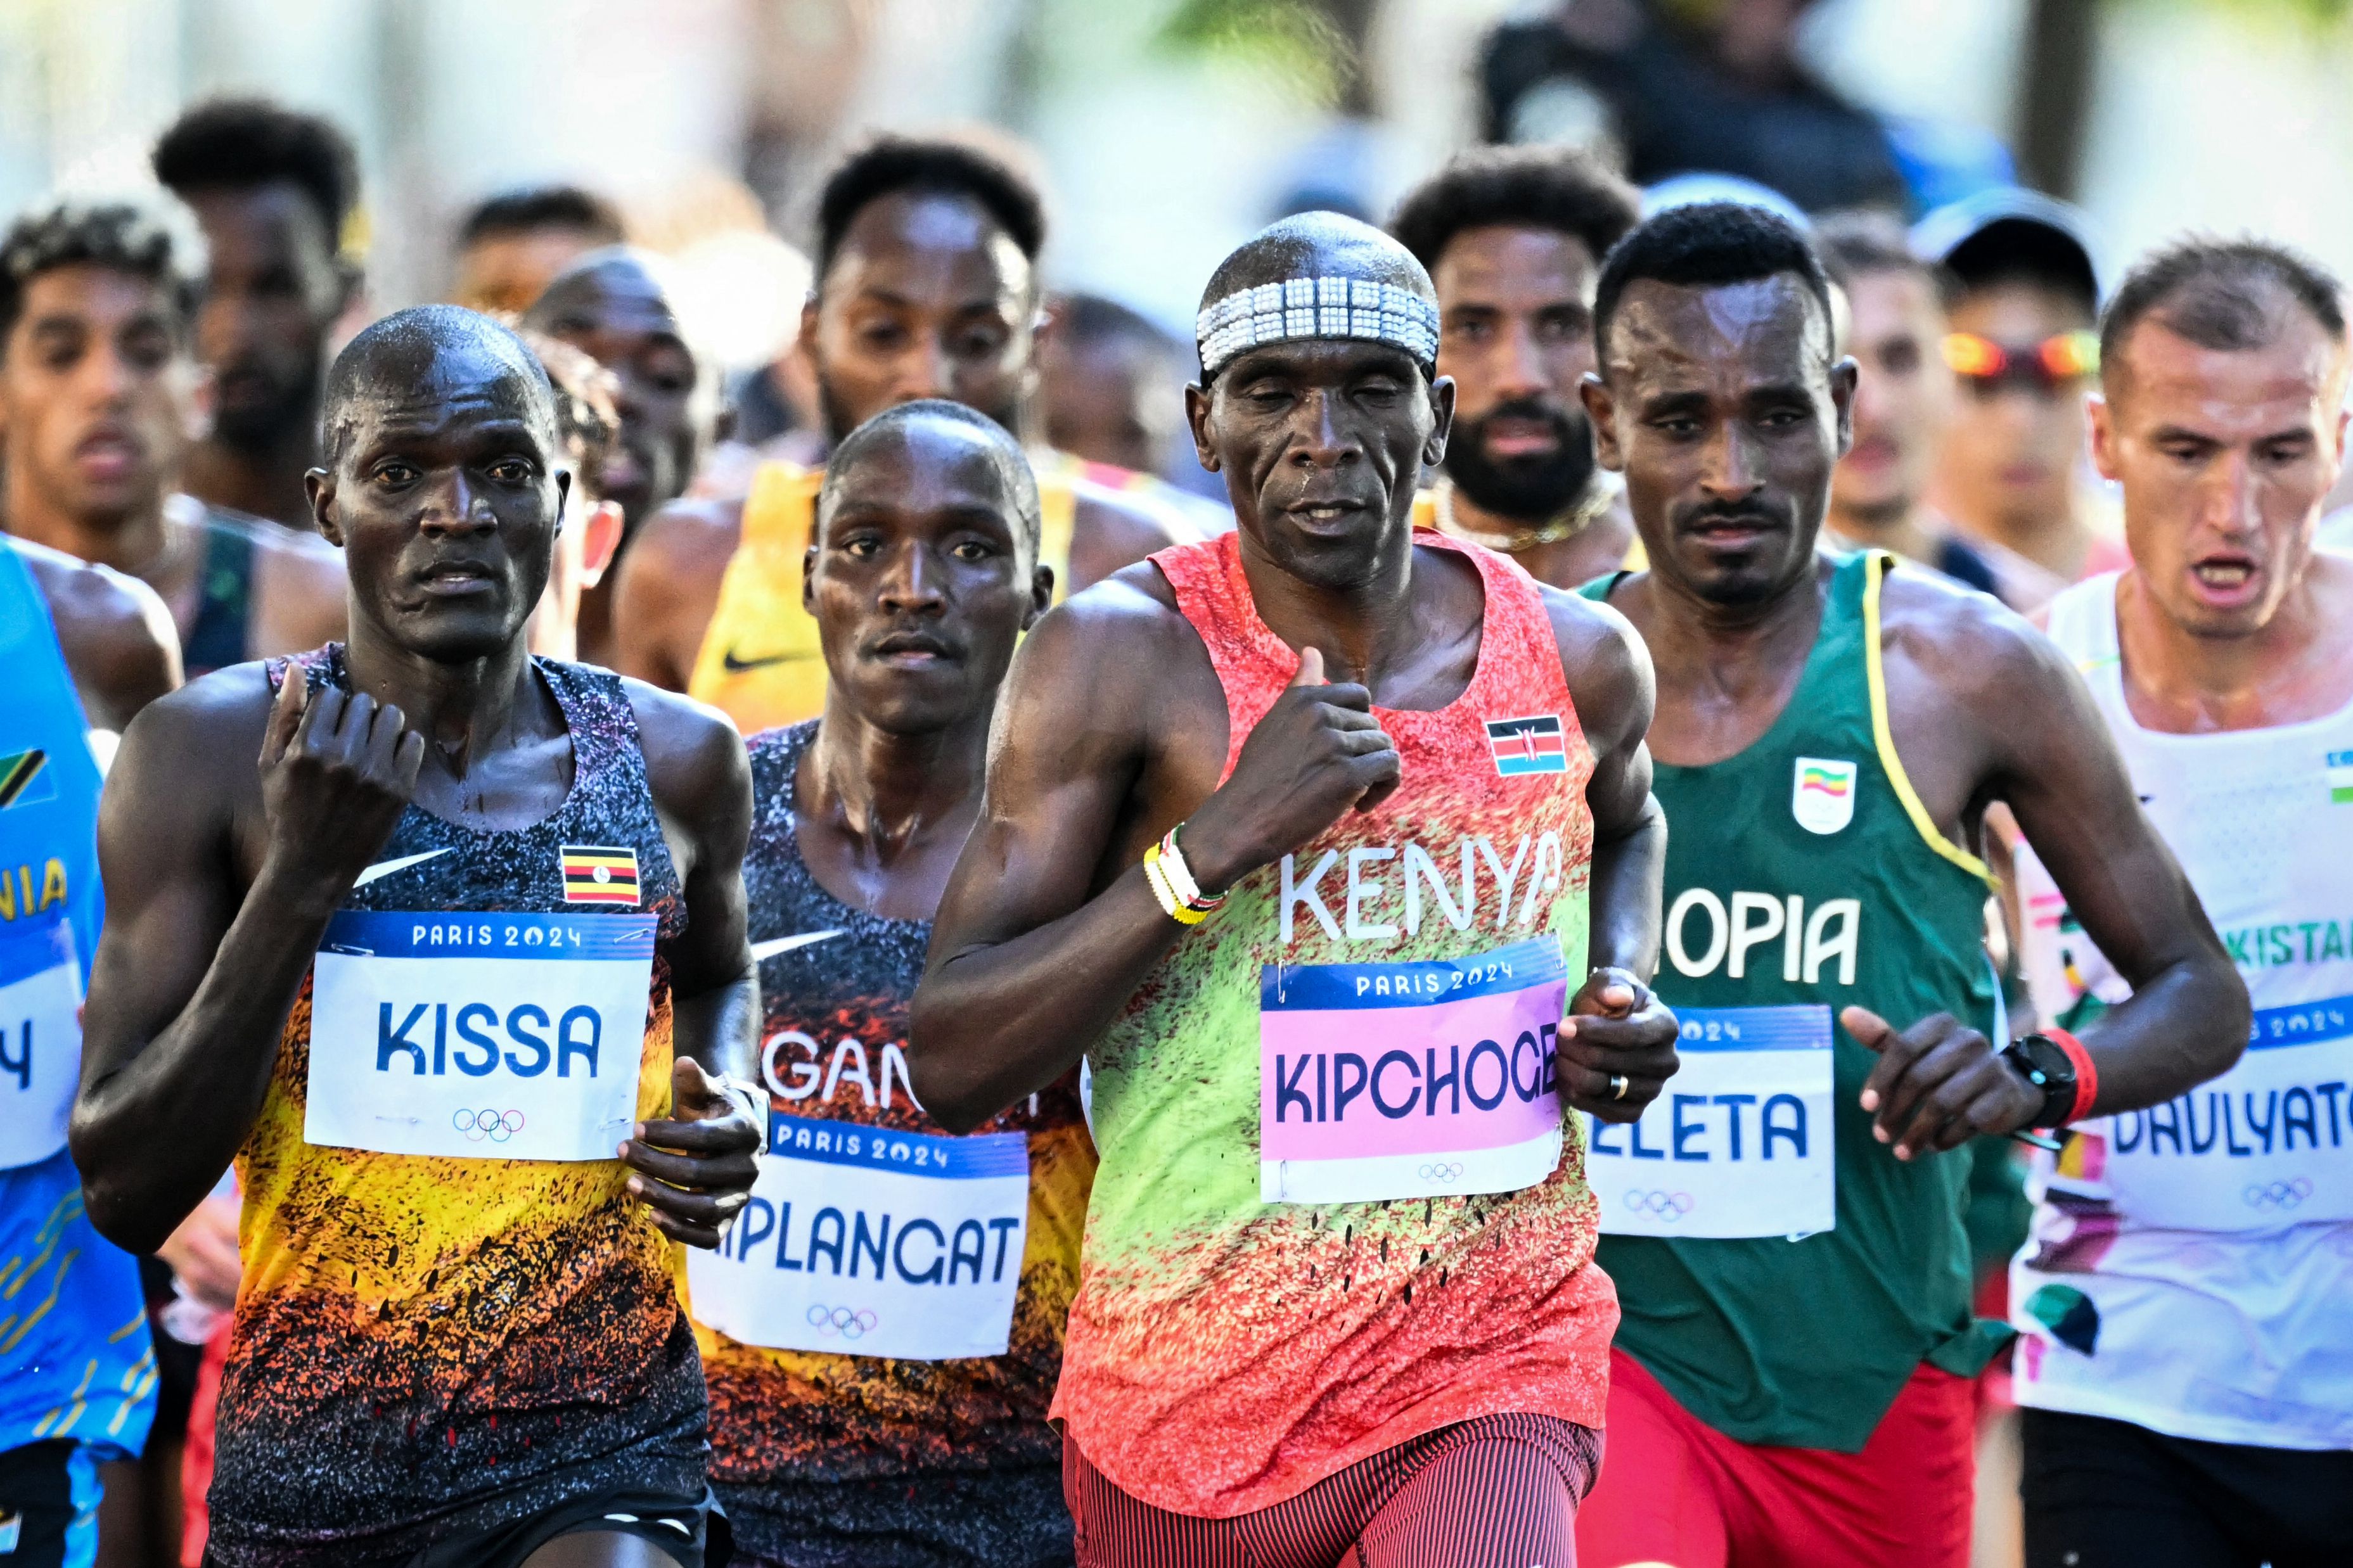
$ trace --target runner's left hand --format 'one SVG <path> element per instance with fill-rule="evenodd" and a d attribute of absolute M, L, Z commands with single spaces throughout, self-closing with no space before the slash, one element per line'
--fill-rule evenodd
<path fill-rule="evenodd" d="M 1880 1056 L 1861 1093 L 1861 1107 L 1874 1116 L 1873 1134 L 1881 1143 L 1893 1143 L 1894 1158 L 1906 1162 L 1924 1151 L 1952 1151 L 1979 1134 L 2005 1134 L 2026 1127 L 2042 1108 L 2042 1097 L 2001 1058 L 1986 1037 L 1943 1013 L 1932 1015 L 1900 1032 L 1867 1008 L 1847 1007 L 1839 1019 L 1858 1042 Z"/>
<path fill-rule="evenodd" d="M 1607 968 L 1596 971 L 1572 998 L 1557 1040 L 1557 1082 L 1571 1105 L 1608 1122 L 1633 1122 L 1658 1095 L 1679 1064 L 1674 1044 L 1679 1037 L 1678 1021 L 1650 990 L 1623 969 Z M 1625 1079 L 1624 1095 L 1613 1096 L 1613 1076 Z"/>
<path fill-rule="evenodd" d="M 761 1142 L 757 1126 L 692 1058 L 681 1055 L 673 1065 L 673 1118 L 638 1123 L 633 1137 L 619 1145 L 619 1157 L 635 1173 L 628 1178 L 628 1190 L 650 1210 L 656 1226 L 667 1236 L 685 1245 L 717 1249 L 726 1228 L 744 1206 L 757 1173 L 754 1156 Z"/>

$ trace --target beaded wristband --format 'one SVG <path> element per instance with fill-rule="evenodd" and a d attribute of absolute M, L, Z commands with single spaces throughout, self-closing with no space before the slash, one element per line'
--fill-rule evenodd
<path fill-rule="evenodd" d="M 1147 848 L 1144 859 L 1144 868 L 1149 886 L 1166 913 L 1183 925 L 1197 925 L 1207 919 L 1207 911 L 1190 908 L 1178 896 L 1169 883 L 1160 855 L 1160 845 L 1155 844 Z"/>
<path fill-rule="evenodd" d="M 1178 844 L 1177 836 L 1181 823 L 1165 836 L 1157 847 L 1160 868 L 1176 898 L 1190 908 L 1206 913 L 1220 906 L 1225 901 L 1226 894 L 1212 896 L 1204 893 L 1191 872 Z"/>

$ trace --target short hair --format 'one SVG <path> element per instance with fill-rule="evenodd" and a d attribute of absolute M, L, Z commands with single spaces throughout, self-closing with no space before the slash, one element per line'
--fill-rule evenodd
<path fill-rule="evenodd" d="M 1082 347 L 1118 342 L 1138 342 L 1173 359 L 1184 346 L 1172 335 L 1143 313 L 1107 297 L 1074 290 L 1058 296 L 1054 308 L 1055 335 L 1067 346 Z"/>
<path fill-rule="evenodd" d="M 514 187 L 490 195 L 470 209 L 458 227 L 458 244 L 460 249 L 489 238 L 549 228 L 576 229 L 600 245 L 620 244 L 627 238 L 619 210 L 607 198 L 574 184 L 548 184 Z"/>
<path fill-rule="evenodd" d="M 1957 280 L 1957 293 L 1965 293 L 2021 282 L 2057 293 L 2078 304 L 2088 317 L 2098 315 L 2100 289 L 2096 268 L 2083 241 L 2057 225 L 2029 217 L 2009 217 L 1989 223 L 1949 247 L 1943 263 Z"/>
<path fill-rule="evenodd" d="M 1775 213 L 1745 203 L 1710 202 L 1671 208 L 1642 222 L 1612 248 L 1603 262 L 1597 288 L 1595 334 L 1597 350 L 1606 374 L 1609 332 L 1621 295 L 1631 283 L 1645 279 L 1679 287 L 1717 287 L 1795 273 L 1820 309 L 1826 338 L 1835 330 L 1829 279 L 1819 252 L 1802 229 Z"/>
<path fill-rule="evenodd" d="M 920 399 L 892 405 L 857 426 L 836 446 L 829 456 L 816 510 L 819 526 L 836 501 L 842 479 L 857 458 L 880 440 L 920 421 L 937 420 L 967 428 L 982 436 L 1015 510 L 1018 541 L 1029 550 L 1034 563 L 1042 542 L 1042 509 L 1037 479 L 1019 442 L 995 420 L 967 405 L 943 399 Z"/>
<path fill-rule="evenodd" d="M 152 153 L 152 165 L 157 180 L 183 197 L 202 190 L 247 190 L 281 181 L 293 184 L 310 202 L 322 219 L 331 249 L 338 247 L 360 189 L 357 163 L 350 140 L 329 121 L 259 98 L 216 99 L 191 109 L 164 132 Z"/>
<path fill-rule="evenodd" d="M 825 179 L 818 204 L 815 278 L 820 289 L 856 217 L 869 205 L 892 195 L 912 194 L 963 197 L 981 207 L 1032 263 L 1043 248 L 1048 226 L 1042 196 L 1034 182 L 1003 158 L 968 142 L 947 139 L 919 140 L 884 134 L 846 156 Z"/>
<path fill-rule="evenodd" d="M 1852 209 L 1823 216 L 1814 226 L 1814 235 L 1827 274 L 1840 288 L 1851 290 L 1856 279 L 1870 274 L 1895 273 L 1916 278 L 1929 285 L 1941 303 L 1949 305 L 1957 289 L 1957 280 L 1943 267 L 1922 258 L 1912 249 L 1906 227 L 1892 215 L 1871 209 Z"/>
<path fill-rule="evenodd" d="M 575 345 L 528 328 L 521 328 L 517 334 L 539 361 L 554 389 L 559 437 L 569 447 L 576 447 L 590 465 L 600 462 L 619 437 L 619 421 L 615 395 L 618 384 L 617 374 Z"/>
<path fill-rule="evenodd" d="M 1597 263 L 1640 221 L 1639 193 L 1587 151 L 1567 146 L 1532 145 L 1482 148 L 1459 155 L 1405 197 L 1389 222 L 1389 231 L 1433 273 L 1445 248 L 1461 232 L 1476 227 L 1500 226 L 1545 229 L 1581 241 Z"/>
<path fill-rule="evenodd" d="M 190 214 L 176 199 L 158 191 L 151 195 L 56 195 L 21 213 L 0 240 L 0 353 L 21 315 L 29 286 L 39 276 L 69 265 L 90 264 L 136 276 L 159 287 L 170 300 L 178 331 L 184 333 L 196 309 L 205 265 L 204 240 Z"/>
<path fill-rule="evenodd" d="M 515 331 L 489 316 L 455 305 L 431 304 L 407 308 L 382 317 L 357 333 L 334 358 L 326 375 L 321 410 L 321 447 L 330 467 L 339 464 L 350 431 L 344 407 L 381 374 L 378 361 L 391 355 L 476 343 L 492 350 L 526 381 L 543 391 L 551 424 L 562 438 L 562 417 L 553 379 L 542 361 Z"/>
<path fill-rule="evenodd" d="M 2111 301 L 2101 324 L 2101 365 L 2116 365 L 2131 332 L 2143 320 L 2151 319 L 2200 348 L 2229 353 L 2260 348 L 2274 341 L 2281 330 L 2281 298 L 2308 313 L 2335 342 L 2346 342 L 2347 320 L 2341 284 L 2327 268 L 2287 247 L 2251 237 L 2229 240 L 2197 236 L 2175 242 L 2145 258 L 2130 271 Z"/>

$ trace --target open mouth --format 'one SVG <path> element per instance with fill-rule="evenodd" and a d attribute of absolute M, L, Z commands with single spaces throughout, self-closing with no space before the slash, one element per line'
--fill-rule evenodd
<path fill-rule="evenodd" d="M 488 565 L 475 563 L 443 563 L 430 567 L 421 575 L 421 585 L 427 595 L 436 597 L 463 597 L 491 593 L 497 585 L 497 576 Z"/>
<path fill-rule="evenodd" d="M 2258 592 L 2261 572 L 2258 563 L 2249 557 L 2232 554 L 2209 556 L 2193 563 L 2189 572 L 2200 597 L 2216 605 L 2234 605 L 2251 600 Z"/>
<path fill-rule="evenodd" d="M 83 438 L 74 448 L 75 463 L 87 474 L 94 478 L 117 479 L 126 476 L 141 460 L 141 446 L 127 431 L 112 427 L 101 427 Z"/>
<path fill-rule="evenodd" d="M 1296 523 L 1312 531 L 1321 531 L 1352 522 L 1369 509 L 1364 501 L 1349 498 L 1304 500 L 1293 502 L 1282 508 L 1284 514 Z"/>
<path fill-rule="evenodd" d="M 1491 418 L 1483 431 L 1483 445 L 1490 460 L 1504 462 L 1532 458 L 1548 457 L 1559 451 L 1561 444 L 1558 429 L 1552 421 L 1515 418 Z"/>

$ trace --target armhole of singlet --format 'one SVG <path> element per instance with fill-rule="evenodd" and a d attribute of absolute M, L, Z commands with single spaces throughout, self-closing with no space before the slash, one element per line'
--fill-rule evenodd
<path fill-rule="evenodd" d="M 1936 826 L 1911 783 L 1894 743 L 1886 698 L 1881 625 L 1882 590 L 1885 576 L 1894 567 L 1895 558 L 1884 552 L 1873 551 L 1866 560 L 1862 601 L 1863 632 L 1869 704 L 1875 749 L 1889 783 L 1919 836 L 1935 853 L 1990 886 L 1995 880 L 1986 862 L 1947 839 Z"/>

